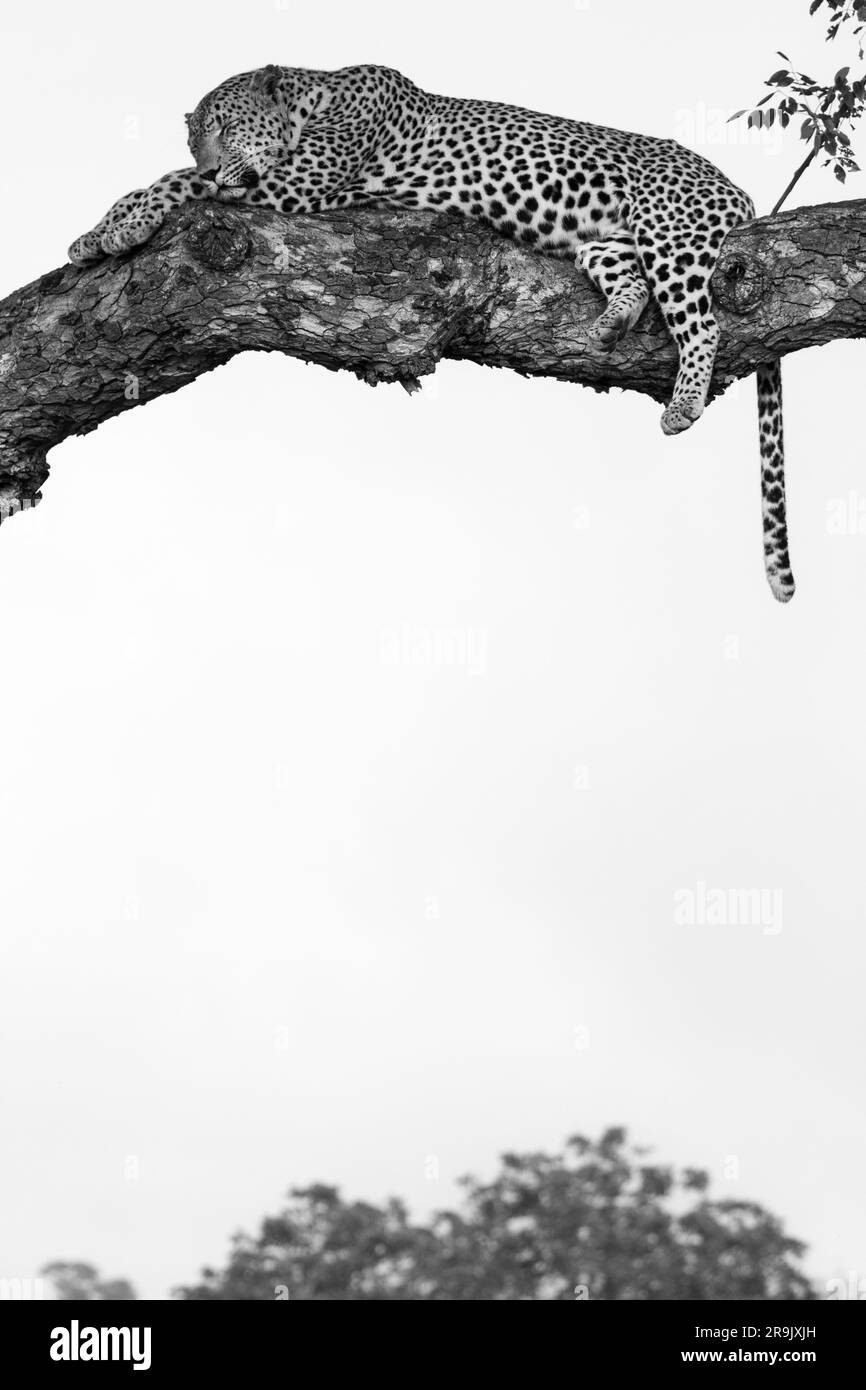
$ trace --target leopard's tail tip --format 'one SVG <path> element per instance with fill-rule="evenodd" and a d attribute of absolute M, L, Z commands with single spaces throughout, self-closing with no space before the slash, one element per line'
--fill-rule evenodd
<path fill-rule="evenodd" d="M 785 576 L 775 575 L 768 575 L 768 580 L 771 591 L 775 600 L 782 604 L 787 604 L 795 596 L 796 588 L 793 577 L 789 574 Z"/>

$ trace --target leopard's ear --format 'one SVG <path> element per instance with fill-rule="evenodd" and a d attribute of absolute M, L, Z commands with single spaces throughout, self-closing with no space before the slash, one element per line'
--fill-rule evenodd
<path fill-rule="evenodd" d="M 191 126 L 192 118 L 192 113 L 185 113 L 184 119 L 188 128 Z"/>
<path fill-rule="evenodd" d="M 280 68 L 270 63 L 265 67 L 255 72 L 251 80 L 251 90 L 255 93 L 273 99 L 276 95 L 277 89 L 281 75 Z"/>

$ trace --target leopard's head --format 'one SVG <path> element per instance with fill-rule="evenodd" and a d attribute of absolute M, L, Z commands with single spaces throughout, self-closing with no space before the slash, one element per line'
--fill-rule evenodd
<path fill-rule="evenodd" d="M 255 187 L 259 180 L 287 150 L 285 86 L 284 70 L 271 66 L 230 80 L 210 92 L 186 118 L 189 146 L 200 174 L 223 188 Z"/>

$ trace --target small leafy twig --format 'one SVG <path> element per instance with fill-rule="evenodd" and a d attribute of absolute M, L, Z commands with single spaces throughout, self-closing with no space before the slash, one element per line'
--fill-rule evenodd
<path fill-rule="evenodd" d="M 803 174 L 816 157 L 818 150 L 814 145 L 794 174 L 785 190 L 774 206 L 771 215 L 775 215 L 781 208 L 790 193 Z"/>
<path fill-rule="evenodd" d="M 768 78 L 765 84 L 770 90 L 761 98 L 754 109 L 737 111 L 728 119 L 732 121 L 747 116 L 748 127 L 769 128 L 777 121 L 784 130 L 798 114 L 803 117 L 799 134 L 812 147 L 773 209 L 777 212 L 805 171 L 818 155 L 825 154 L 824 166 L 832 165 L 836 179 L 844 184 L 849 174 L 859 172 L 848 131 L 866 110 L 866 70 L 858 79 L 850 79 L 851 65 L 839 68 L 831 84 L 821 84 L 807 74 L 788 67 L 779 69 Z M 842 27 L 847 26 L 858 40 L 858 50 L 862 60 L 866 41 L 866 0 L 812 0 L 809 13 L 814 14 L 825 4 L 832 12 L 826 38 L 834 40 Z M 789 65 L 791 60 L 781 50 L 779 54 Z"/>
<path fill-rule="evenodd" d="M 866 0 L 812 0 L 810 7 L 810 15 L 815 14 L 825 3 L 831 12 L 831 18 L 826 36 L 828 41 L 835 39 L 841 27 L 848 24 L 852 25 L 854 36 L 860 39 L 860 56 L 863 57 L 863 42 L 861 37 L 866 31 Z"/>

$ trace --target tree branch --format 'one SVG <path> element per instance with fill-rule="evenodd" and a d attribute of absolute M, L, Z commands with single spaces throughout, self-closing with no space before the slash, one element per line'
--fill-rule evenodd
<path fill-rule="evenodd" d="M 588 346 L 587 330 L 601 308 L 601 297 L 571 263 L 540 256 L 469 220 L 447 214 L 370 209 L 285 218 L 272 211 L 203 202 L 174 211 L 154 239 L 135 253 L 82 270 L 67 264 L 0 302 L 0 519 L 36 500 L 48 473 L 47 451 L 71 434 L 87 432 L 116 414 L 183 386 L 244 350 L 276 351 L 336 370 L 349 369 L 370 383 L 399 381 L 410 390 L 445 357 L 581 383 L 603 391 L 615 386 L 668 400 L 675 376 L 676 352 L 654 305 L 610 357 Z M 713 291 L 722 334 L 710 398 L 769 358 L 840 338 L 866 336 L 866 200 L 805 208 L 749 223 L 728 235 L 714 278 Z"/>

